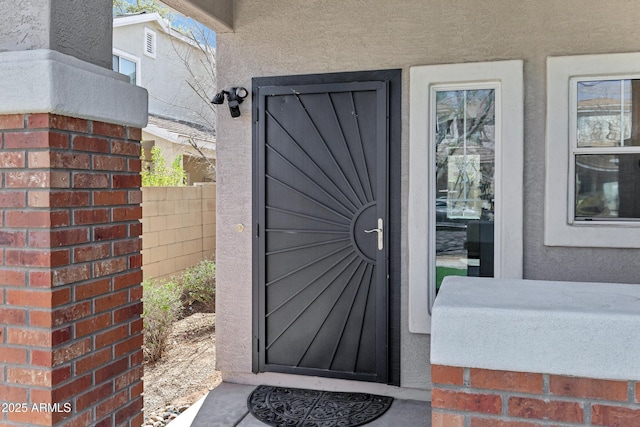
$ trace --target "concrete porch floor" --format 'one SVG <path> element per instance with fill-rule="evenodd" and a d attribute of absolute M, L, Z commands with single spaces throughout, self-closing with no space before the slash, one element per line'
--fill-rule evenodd
<path fill-rule="evenodd" d="M 243 385 L 223 382 L 167 426 L 172 427 L 264 427 L 265 425 L 250 414 L 247 407 L 247 399 L 256 386 L 250 385 Z M 427 427 L 431 425 L 431 409 L 430 402 L 394 399 L 392 404 L 385 414 L 367 425 L 367 427 L 387 427 L 391 426 L 404 427 L 418 427 L 423 426 Z"/>

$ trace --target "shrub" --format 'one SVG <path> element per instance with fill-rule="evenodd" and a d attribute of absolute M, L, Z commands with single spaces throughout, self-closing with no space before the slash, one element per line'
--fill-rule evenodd
<path fill-rule="evenodd" d="M 183 168 L 182 163 L 182 155 L 177 156 L 173 161 L 170 167 L 166 166 L 166 161 L 162 154 L 162 150 L 158 147 L 154 145 L 151 149 L 152 160 L 151 158 L 152 165 L 150 169 L 144 168 L 141 173 L 142 177 L 142 186 L 150 186 L 154 187 L 163 186 L 184 186 L 186 181 L 186 173 Z M 145 160 L 143 153 L 140 159 Z"/>
<path fill-rule="evenodd" d="M 189 268 L 183 273 L 182 277 L 183 297 L 186 306 L 190 306 L 196 302 L 201 304 L 206 310 L 215 311 L 215 294 L 216 290 L 215 279 L 216 267 L 213 261 L 204 259 L 194 266 Z"/>
<path fill-rule="evenodd" d="M 170 281 L 146 280 L 142 283 L 143 289 L 143 311 L 144 347 L 145 358 L 150 362 L 154 362 L 160 359 L 167 346 L 167 342 L 173 323 L 179 318 L 182 308 L 181 299 L 181 288 L 179 284 L 172 280 Z"/>

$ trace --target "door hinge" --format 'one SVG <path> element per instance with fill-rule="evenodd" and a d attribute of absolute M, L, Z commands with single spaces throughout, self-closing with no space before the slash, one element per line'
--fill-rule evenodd
<path fill-rule="evenodd" d="M 256 232 L 255 237 L 258 238 L 259 236 L 259 223 L 256 223 Z"/>

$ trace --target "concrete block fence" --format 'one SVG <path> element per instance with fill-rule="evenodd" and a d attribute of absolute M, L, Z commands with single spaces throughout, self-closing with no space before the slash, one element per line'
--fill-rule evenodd
<path fill-rule="evenodd" d="M 139 426 L 142 422 L 142 309 L 141 233 L 140 148 L 141 129 L 103 122 L 44 113 L 0 115 L 0 222 L 0 404 L 0 426 L 28 425 L 67 426 Z"/>
<path fill-rule="evenodd" d="M 144 279 L 157 278 L 167 278 L 173 275 L 177 275 L 185 269 L 194 265 L 204 258 L 212 259 L 215 254 L 216 224 L 216 183 L 203 183 L 188 187 L 142 187 L 142 222 L 144 237 L 142 250 Z"/>

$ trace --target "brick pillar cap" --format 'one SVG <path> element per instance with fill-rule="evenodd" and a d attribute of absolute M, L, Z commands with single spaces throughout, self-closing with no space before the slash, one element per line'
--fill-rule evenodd
<path fill-rule="evenodd" d="M 0 52 L 0 94 L 0 114 L 49 113 L 119 124 L 141 128 L 147 125 L 148 97 L 146 89 L 129 84 L 125 76 L 53 50 L 40 49 L 38 50 Z"/>
<path fill-rule="evenodd" d="M 559 282 L 509 279 L 498 279 L 463 277 L 447 277 L 443 283 L 433 309 L 431 345 L 431 364 L 511 371 L 556 374 L 605 379 L 640 380 L 640 340 L 636 337 L 640 327 L 640 286 L 624 284 Z"/>

